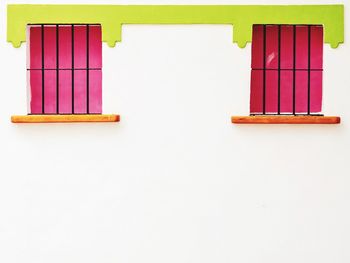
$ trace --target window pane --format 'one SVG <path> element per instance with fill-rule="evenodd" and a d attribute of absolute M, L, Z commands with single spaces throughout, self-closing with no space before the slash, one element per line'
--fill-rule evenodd
<path fill-rule="evenodd" d="M 251 74 L 251 88 L 250 107 L 250 111 L 252 114 L 257 113 L 261 114 L 263 111 L 263 70 L 256 70 L 252 69 Z"/>
<path fill-rule="evenodd" d="M 87 68 L 87 40 L 86 26 L 84 25 L 75 25 L 74 28 L 74 67 L 77 69 L 83 69 Z"/>
<path fill-rule="evenodd" d="M 265 63 L 266 63 L 265 67 L 268 69 L 277 69 L 278 67 L 278 55 L 279 57 L 278 50 L 278 26 L 266 26 L 266 39 L 269 41 L 266 41 L 266 58 Z"/>
<path fill-rule="evenodd" d="M 30 70 L 32 71 L 28 71 L 29 85 L 30 85 L 29 89 L 30 95 L 30 109 L 32 114 L 41 114 L 42 112 L 42 71 L 40 70 Z"/>
<path fill-rule="evenodd" d="M 93 25 L 89 26 L 89 68 L 100 69 L 102 68 L 102 41 L 101 26 L 99 25 Z"/>
<path fill-rule="evenodd" d="M 281 28 L 281 37 L 280 35 L 281 41 L 281 47 L 280 45 L 281 53 L 281 59 L 280 63 L 281 69 L 293 69 L 293 51 L 294 53 L 293 46 L 293 26 L 289 25 L 282 25 Z"/>
<path fill-rule="evenodd" d="M 102 113 L 102 70 L 90 70 L 89 75 L 89 95 L 89 113 L 100 114 Z"/>
<path fill-rule="evenodd" d="M 322 109 L 322 71 L 311 71 L 311 78 L 310 83 L 311 87 L 310 92 L 311 93 L 310 96 L 311 103 L 310 105 L 312 114 L 313 113 L 320 113 Z"/>
<path fill-rule="evenodd" d="M 266 77 L 266 91 L 265 104 L 266 113 L 276 114 L 278 111 L 278 72 L 275 70 L 269 70 L 264 74 L 266 74 L 265 79 Z"/>
<path fill-rule="evenodd" d="M 50 26 L 44 26 L 44 68 L 47 69 L 55 69 L 56 67 L 56 26 Z"/>
<path fill-rule="evenodd" d="M 74 113 L 81 114 L 86 114 L 87 112 L 87 70 L 75 70 L 74 75 Z"/>
<path fill-rule="evenodd" d="M 295 100 L 295 107 L 296 113 L 303 114 L 307 113 L 308 109 L 308 72 L 306 71 L 296 71 L 295 76 L 295 83 L 296 81 L 295 90 L 295 95 L 296 93 Z"/>
<path fill-rule="evenodd" d="M 72 112 L 72 71 L 70 70 L 60 70 L 59 73 L 59 113 L 62 114 L 71 114 Z"/>
<path fill-rule="evenodd" d="M 252 47 L 252 59 L 251 68 L 254 69 L 261 69 L 264 67 L 263 64 L 264 55 L 263 52 L 263 26 L 261 25 L 253 25 Z"/>
<path fill-rule="evenodd" d="M 59 28 L 59 68 L 62 69 L 67 69 L 72 68 L 72 39 L 71 26 L 65 25 L 60 25 Z"/>
<path fill-rule="evenodd" d="M 312 26 L 311 29 L 311 51 L 310 49 L 311 55 L 311 69 L 322 69 L 323 67 L 323 27 L 321 26 Z"/>
<path fill-rule="evenodd" d="M 27 31 L 28 35 L 29 33 L 27 44 L 28 42 L 29 48 L 29 52 L 27 62 L 27 68 L 30 69 L 41 69 L 42 67 L 42 53 L 41 30 L 41 26 L 30 26 Z"/>
<path fill-rule="evenodd" d="M 45 70 L 44 73 L 44 113 L 51 114 L 55 114 L 56 112 L 56 85 L 56 71 L 54 70 Z"/>
<path fill-rule="evenodd" d="M 280 110 L 281 114 L 286 113 L 292 113 L 293 111 L 293 70 L 284 70 L 280 72 Z"/>
<path fill-rule="evenodd" d="M 296 26 L 296 40 L 295 38 L 296 46 L 295 45 L 296 53 L 296 59 L 295 57 L 296 63 L 296 69 L 308 69 L 308 26 Z"/>

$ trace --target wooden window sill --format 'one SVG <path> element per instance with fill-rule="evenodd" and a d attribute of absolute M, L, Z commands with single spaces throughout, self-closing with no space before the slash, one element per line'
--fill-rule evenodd
<path fill-rule="evenodd" d="M 233 124 L 338 124 L 341 122 L 341 118 L 336 116 L 287 116 L 283 115 L 277 116 L 270 116 L 264 115 L 266 116 L 233 116 L 231 119 Z"/>
<path fill-rule="evenodd" d="M 67 123 L 88 122 L 120 122 L 120 116 L 113 114 L 75 114 L 73 115 L 21 115 L 11 116 L 11 121 L 14 123 Z"/>

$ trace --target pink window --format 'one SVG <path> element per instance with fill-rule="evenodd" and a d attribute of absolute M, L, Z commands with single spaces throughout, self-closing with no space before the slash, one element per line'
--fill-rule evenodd
<path fill-rule="evenodd" d="M 30 114 L 102 114 L 102 50 L 101 25 L 78 25 L 28 25 L 28 49 L 27 72 L 30 97 Z"/>
<path fill-rule="evenodd" d="M 322 106 L 322 93 L 323 27 L 318 25 L 253 25 L 252 49 L 251 82 L 250 112 L 252 115 L 257 114 L 320 114 Z"/>

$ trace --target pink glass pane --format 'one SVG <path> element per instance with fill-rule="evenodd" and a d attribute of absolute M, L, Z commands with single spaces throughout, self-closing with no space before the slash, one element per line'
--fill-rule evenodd
<path fill-rule="evenodd" d="M 296 85 L 295 92 L 296 96 L 295 100 L 295 107 L 296 113 L 302 113 L 300 114 L 307 113 L 308 111 L 308 72 L 306 71 L 298 71 L 294 74 L 296 74 L 296 79 L 295 77 Z"/>
<path fill-rule="evenodd" d="M 30 94 L 31 94 L 30 101 L 30 112 L 33 114 L 41 114 L 42 112 L 42 71 L 40 70 L 32 70 L 27 74 L 29 74 Z"/>
<path fill-rule="evenodd" d="M 82 114 L 86 114 L 87 112 L 87 83 L 86 79 L 87 75 L 86 70 L 75 70 L 74 75 L 74 113 Z"/>
<path fill-rule="evenodd" d="M 263 67 L 263 55 L 264 57 L 263 50 L 263 26 L 261 25 L 253 25 L 252 47 L 252 57 L 251 68 L 254 69 L 262 69 Z"/>
<path fill-rule="evenodd" d="M 288 26 L 282 25 L 284 26 L 281 26 L 281 53 L 281 69 L 293 69 L 293 26 Z"/>
<path fill-rule="evenodd" d="M 89 26 L 89 68 L 101 69 L 102 67 L 102 41 L 101 26 L 99 25 L 93 25 Z"/>
<path fill-rule="evenodd" d="M 39 26 L 29 26 L 29 59 L 27 64 L 27 68 L 35 69 L 39 69 L 42 68 L 42 59 L 41 50 L 42 50 L 41 43 L 41 27 Z"/>
<path fill-rule="evenodd" d="M 296 69 L 307 69 L 308 67 L 308 26 L 296 26 L 296 59 Z"/>
<path fill-rule="evenodd" d="M 60 70 L 59 73 L 59 113 L 62 114 L 71 114 L 72 112 L 72 71 L 70 70 Z"/>
<path fill-rule="evenodd" d="M 268 113 L 277 113 L 278 111 L 278 72 L 274 70 L 268 70 L 265 72 L 266 76 L 266 82 L 265 93 L 266 91 L 265 98 L 265 112 Z"/>
<path fill-rule="evenodd" d="M 56 71 L 54 70 L 45 70 L 44 75 L 44 99 L 45 97 L 44 104 L 44 113 L 47 114 L 52 114 L 56 113 Z"/>
<path fill-rule="evenodd" d="M 55 69 L 56 67 L 56 26 L 44 26 L 44 68 L 47 69 Z"/>
<path fill-rule="evenodd" d="M 293 112 L 293 71 L 291 70 L 284 70 L 280 72 L 280 100 L 280 112 L 283 113 L 289 113 Z"/>
<path fill-rule="evenodd" d="M 321 26 L 312 26 L 311 29 L 311 48 L 310 52 L 311 56 L 311 62 L 310 60 L 311 65 L 311 69 L 322 69 L 323 67 L 323 27 Z"/>
<path fill-rule="evenodd" d="M 313 113 L 320 113 L 322 109 L 322 71 L 311 71 L 310 74 L 311 74 L 310 81 L 310 111 Z"/>
<path fill-rule="evenodd" d="M 102 70 L 90 70 L 89 75 L 89 113 L 101 114 L 102 112 Z"/>
<path fill-rule="evenodd" d="M 74 68 L 79 69 L 83 69 L 87 68 L 87 34 L 86 30 L 87 26 L 83 25 L 75 25 L 74 28 Z"/>
<path fill-rule="evenodd" d="M 250 105 L 250 112 L 253 113 L 262 113 L 263 109 L 263 71 L 261 70 L 254 70 L 254 68 L 251 72 L 251 84 Z"/>
<path fill-rule="evenodd" d="M 59 68 L 62 69 L 67 69 L 72 68 L 72 39 L 71 26 L 61 25 L 59 27 Z"/>
<path fill-rule="evenodd" d="M 278 67 L 278 26 L 274 26 L 268 25 L 270 26 L 266 26 L 266 49 L 265 60 L 266 66 L 264 66 L 268 69 L 277 69 Z"/>

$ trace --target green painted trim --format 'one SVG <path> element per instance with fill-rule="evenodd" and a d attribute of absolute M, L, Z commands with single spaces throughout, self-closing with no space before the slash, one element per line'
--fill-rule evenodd
<path fill-rule="evenodd" d="M 126 24 L 231 24 L 234 28 L 233 41 L 243 48 L 251 40 L 252 24 L 323 24 L 325 31 L 325 43 L 329 43 L 335 49 L 344 39 L 344 5 L 338 5 L 7 5 L 7 41 L 12 43 L 14 47 L 19 47 L 21 43 L 26 41 L 26 25 L 32 23 L 101 23 L 103 32 L 102 40 L 112 47 L 121 40 L 121 25 Z"/>

